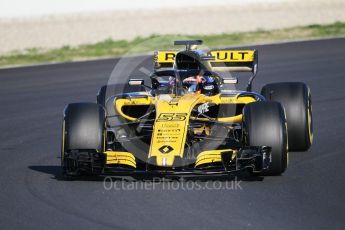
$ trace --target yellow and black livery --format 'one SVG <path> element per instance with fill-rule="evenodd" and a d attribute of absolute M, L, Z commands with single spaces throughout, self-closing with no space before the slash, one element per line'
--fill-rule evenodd
<path fill-rule="evenodd" d="M 200 50 L 196 48 L 203 43 L 200 39 L 192 41 L 175 41 L 175 45 L 183 45 L 187 48 L 180 51 L 156 51 L 153 58 L 154 66 L 150 79 L 151 84 L 146 85 L 144 79 L 129 79 L 128 84 L 120 87 L 119 85 L 102 87 L 98 94 L 96 104 L 78 103 L 70 104 L 65 107 L 62 140 L 62 168 L 65 175 L 96 174 L 129 174 L 198 175 L 230 174 L 243 171 L 264 175 L 279 175 L 287 169 L 288 151 L 305 151 L 311 146 L 313 134 L 312 125 L 311 97 L 310 90 L 304 83 L 275 83 L 266 85 L 260 94 L 252 91 L 252 84 L 258 69 L 258 52 L 254 50 Z M 239 90 L 236 85 L 239 79 L 233 74 L 238 72 L 249 72 L 249 80 L 245 90 Z M 292 114 L 296 107 L 300 109 L 301 115 Z M 115 92 L 106 97 L 106 90 Z M 228 73 L 225 78 L 221 73 Z"/>

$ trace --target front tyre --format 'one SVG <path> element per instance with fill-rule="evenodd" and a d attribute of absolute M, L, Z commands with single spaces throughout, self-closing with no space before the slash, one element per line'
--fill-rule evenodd
<path fill-rule="evenodd" d="M 61 159 L 61 164 L 64 176 L 78 176 L 85 173 L 88 174 L 99 174 L 102 172 L 104 165 L 104 156 L 103 154 L 105 146 L 105 112 L 102 107 L 94 103 L 73 103 L 66 106 L 64 113 L 62 132 Z"/>
<path fill-rule="evenodd" d="M 268 169 L 262 174 L 264 175 L 273 176 L 282 174 L 286 170 L 288 161 L 286 120 L 285 122 L 284 110 L 280 103 L 274 102 L 255 102 L 246 105 L 243 112 L 243 134 L 245 145 L 250 146 L 267 146 L 271 147 L 271 163 Z"/>

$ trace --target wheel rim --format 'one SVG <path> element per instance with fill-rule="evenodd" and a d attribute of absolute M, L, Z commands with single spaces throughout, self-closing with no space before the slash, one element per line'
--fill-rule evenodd
<path fill-rule="evenodd" d="M 312 144 L 313 140 L 313 132 L 312 115 L 312 107 L 311 94 L 309 89 L 308 92 L 308 127 L 309 141 L 310 145 Z"/>
<path fill-rule="evenodd" d="M 62 133 L 61 148 L 61 165 L 63 166 L 64 159 L 64 155 L 65 149 L 64 150 L 65 144 L 65 120 L 63 120 L 62 129 Z"/>

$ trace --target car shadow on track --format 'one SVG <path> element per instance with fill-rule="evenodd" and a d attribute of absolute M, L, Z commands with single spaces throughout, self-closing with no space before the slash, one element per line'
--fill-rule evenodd
<path fill-rule="evenodd" d="M 62 175 L 61 166 L 47 165 L 46 166 L 42 165 L 36 165 L 34 166 L 28 166 L 28 168 L 34 171 L 51 175 L 52 177 L 50 178 L 60 181 L 65 181 L 70 180 L 72 179 L 67 179 Z M 75 180 L 92 181 L 103 181 L 105 177 L 101 176 L 82 176 L 77 178 L 73 179 Z"/>
<path fill-rule="evenodd" d="M 60 166 L 52 165 L 36 165 L 32 166 L 28 166 L 29 169 L 40 173 L 44 173 L 53 176 L 50 178 L 60 181 L 76 180 L 79 181 L 104 181 L 106 177 L 107 180 L 118 181 L 158 181 L 162 180 L 179 181 L 198 181 L 202 182 L 211 181 L 232 181 L 236 180 L 249 181 L 263 181 L 264 177 L 258 176 L 254 176 L 248 173 L 240 173 L 235 175 L 227 176 L 216 176 L 212 175 L 202 176 L 187 176 L 189 177 L 174 176 L 158 177 L 154 175 L 138 175 L 122 176 L 112 175 L 90 176 L 80 176 L 76 178 L 67 178 L 62 175 L 61 168 Z"/>

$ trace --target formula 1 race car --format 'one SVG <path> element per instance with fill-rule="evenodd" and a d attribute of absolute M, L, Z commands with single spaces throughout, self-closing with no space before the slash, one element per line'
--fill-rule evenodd
<path fill-rule="evenodd" d="M 266 176 L 280 175 L 286 170 L 288 163 L 288 151 L 307 151 L 311 146 L 313 138 L 311 92 L 305 83 L 289 82 L 268 84 L 263 87 L 260 94 L 252 92 L 252 83 L 257 73 L 258 59 L 258 50 L 201 50 L 196 47 L 203 43 L 200 39 L 190 41 L 175 41 L 175 45 L 182 45 L 187 47 L 180 51 L 156 51 L 154 55 L 154 69 L 150 76 L 151 85 L 145 84 L 144 79 L 131 79 L 125 84 L 108 85 L 101 87 L 97 96 L 97 103 L 74 103 L 66 105 L 63 120 L 61 164 L 64 175 L 70 177 L 82 175 L 98 175 L 102 174 L 125 175 L 152 174 L 164 176 L 171 175 L 228 175 L 243 171 Z M 238 90 L 236 86 L 242 72 L 249 72 L 250 77 L 245 90 Z M 239 77 L 233 74 L 240 73 Z"/>

